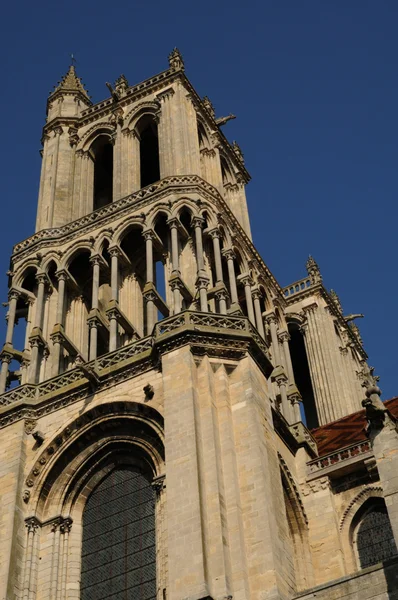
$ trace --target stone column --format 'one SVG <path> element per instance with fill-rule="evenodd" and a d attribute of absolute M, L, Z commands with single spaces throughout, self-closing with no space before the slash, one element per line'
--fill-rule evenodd
<path fill-rule="evenodd" d="M 260 300 L 261 294 L 260 290 L 257 288 L 253 289 L 252 293 L 254 308 L 256 324 L 257 329 L 261 336 L 265 339 L 265 333 L 262 315 L 261 308 Z"/>
<path fill-rule="evenodd" d="M 32 383 L 36 383 L 38 375 L 39 357 L 41 343 L 40 342 L 37 334 L 41 335 L 43 322 L 44 310 L 44 299 L 45 287 L 47 280 L 47 276 L 43 273 L 40 273 L 35 276 L 38 284 L 36 302 L 36 307 L 34 325 L 32 333 L 36 334 L 36 338 L 34 340 L 30 339 L 31 351 L 31 364 L 30 362 L 31 373 L 30 378 Z"/>
<path fill-rule="evenodd" d="M 12 355 L 8 353 L 3 351 L 1 354 L 1 360 L 0 383 L 0 394 L 4 393 L 6 389 L 9 366 L 12 360 Z"/>
<path fill-rule="evenodd" d="M 196 254 L 197 264 L 197 271 L 198 277 L 204 270 L 204 260 L 203 245 L 202 230 L 204 223 L 204 219 L 201 217 L 195 216 L 197 217 L 193 217 L 192 221 L 195 231 Z"/>
<path fill-rule="evenodd" d="M 167 221 L 170 228 L 171 240 L 171 251 L 172 273 L 172 277 L 180 277 L 179 262 L 178 235 L 178 222 L 176 218 L 172 218 Z M 181 308 L 181 295 L 179 285 L 179 281 L 171 279 L 170 284 L 173 294 L 174 314 L 180 312 Z"/>
<path fill-rule="evenodd" d="M 227 293 L 225 289 L 223 289 L 218 291 L 214 294 L 218 302 L 218 305 L 220 314 L 227 314 L 227 297 L 228 297 Z"/>
<path fill-rule="evenodd" d="M 23 581 L 22 596 L 22 600 L 33 600 L 36 596 L 35 591 L 36 585 L 35 576 L 37 541 L 39 536 L 38 531 L 39 527 L 39 523 L 35 517 L 27 518 L 25 522 L 27 530 L 26 559 L 25 560 Z"/>
<path fill-rule="evenodd" d="M 63 326 L 64 324 L 64 312 L 65 294 L 67 274 L 63 269 L 55 274 L 58 280 L 58 297 L 56 317 L 56 324 Z M 62 339 L 60 335 L 56 335 L 51 338 L 53 342 L 52 363 L 52 376 L 57 376 L 60 371 L 60 365 L 62 350 Z"/>
<path fill-rule="evenodd" d="M 153 247 L 153 232 L 149 230 L 143 232 L 146 244 L 146 284 L 151 283 L 153 284 L 154 276 Z M 154 300 L 154 293 L 145 295 L 146 308 L 147 326 L 147 334 L 151 333 L 154 325 L 156 321 L 155 312 L 156 308 Z"/>
<path fill-rule="evenodd" d="M 17 302 L 20 295 L 18 291 L 14 290 L 10 290 L 9 295 L 9 308 L 7 318 L 7 328 L 5 344 L 8 344 L 12 346 L 13 334 L 14 329 L 16 312 Z"/>
<path fill-rule="evenodd" d="M 209 279 L 206 275 L 204 267 L 203 239 L 202 234 L 202 230 L 204 223 L 204 218 L 196 216 L 192 220 L 195 231 L 196 254 L 197 266 L 197 277 L 196 286 L 199 292 L 200 306 L 200 310 L 203 312 L 208 312 L 207 295 L 207 288 L 209 284 Z"/>
<path fill-rule="evenodd" d="M 221 234 L 218 228 L 215 228 L 208 232 L 213 241 L 213 249 L 215 261 L 215 266 L 217 283 L 223 282 L 223 274 L 221 256 L 220 244 L 220 240 Z"/>
<path fill-rule="evenodd" d="M 278 386 L 280 392 L 282 408 L 282 413 L 286 420 L 290 423 L 292 422 L 292 412 L 287 395 L 287 390 L 288 378 L 284 372 L 283 367 L 279 366 L 274 370 L 274 374 L 273 376 Z"/>
<path fill-rule="evenodd" d="M 198 276 L 196 283 L 197 288 L 199 292 L 200 306 L 200 310 L 203 312 L 208 312 L 207 294 L 207 290 L 209 283 L 209 278 L 203 275 L 202 276 Z"/>
<path fill-rule="evenodd" d="M 232 249 L 225 249 L 221 252 L 225 257 L 227 261 L 228 272 L 230 289 L 231 297 L 231 303 L 237 307 L 238 307 L 238 299 L 236 279 L 234 263 L 235 255 Z"/>
<path fill-rule="evenodd" d="M 282 344 L 289 384 L 288 393 L 289 400 L 292 406 L 293 415 L 296 422 L 301 420 L 300 405 L 300 401 L 301 397 L 295 383 L 294 373 L 291 358 L 289 346 L 290 335 L 289 335 L 288 331 L 284 330 L 279 333 L 278 337 Z"/>
<path fill-rule="evenodd" d="M 179 263 L 178 240 L 178 222 L 176 218 L 172 218 L 167 221 L 168 226 L 169 225 L 171 236 L 171 251 L 172 269 L 172 273 L 179 274 Z"/>
<path fill-rule="evenodd" d="M 279 350 L 278 334 L 277 329 L 277 318 L 275 312 L 270 312 L 266 313 L 262 313 L 270 329 L 271 338 L 273 350 L 274 363 L 274 367 L 281 365 L 281 358 Z"/>
<path fill-rule="evenodd" d="M 223 277 L 222 260 L 220 245 L 220 240 L 221 234 L 218 228 L 215 228 L 208 232 L 213 241 L 213 250 L 215 262 L 216 280 L 216 286 L 224 283 Z M 218 301 L 219 312 L 222 314 L 226 314 L 227 310 L 227 306 L 226 302 L 227 298 L 226 290 L 221 290 L 215 294 Z"/>
<path fill-rule="evenodd" d="M 45 286 L 47 280 L 47 276 L 43 273 L 36 274 L 36 278 L 38 285 L 35 316 L 34 327 L 42 329 L 43 319 L 44 298 Z"/>
<path fill-rule="evenodd" d="M 92 293 L 92 297 L 91 308 L 93 310 L 98 310 L 99 283 L 100 279 L 100 257 L 97 255 L 90 257 L 90 262 L 93 267 Z M 97 356 L 97 350 L 98 330 L 96 320 L 92 320 L 90 324 L 89 360 L 94 360 Z"/>
<path fill-rule="evenodd" d="M 252 280 L 249 274 L 245 273 L 238 276 L 238 280 L 244 285 L 245 297 L 249 321 L 256 327 L 253 305 L 253 301 L 251 291 Z"/>
<path fill-rule="evenodd" d="M 109 248 L 109 253 L 111 257 L 111 297 L 117 304 L 119 301 L 119 259 L 120 251 L 118 247 Z M 109 351 L 114 351 L 117 347 L 118 321 L 117 322 L 115 310 L 108 314 L 110 326 Z"/>

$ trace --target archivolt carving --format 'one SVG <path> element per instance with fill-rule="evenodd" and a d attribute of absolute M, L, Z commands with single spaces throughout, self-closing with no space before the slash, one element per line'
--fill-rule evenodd
<path fill-rule="evenodd" d="M 76 148 L 76 151 L 81 150 L 88 150 L 94 140 L 99 136 L 103 134 L 111 136 L 115 129 L 113 125 L 109 123 L 103 122 L 99 122 L 92 126 L 81 138 Z"/>
<path fill-rule="evenodd" d="M 345 510 L 341 519 L 340 524 L 340 532 L 345 527 L 351 523 L 352 519 L 358 510 L 364 503 L 367 499 L 372 497 L 383 498 L 383 490 L 381 486 L 372 486 L 364 489 L 355 496 L 351 501 Z"/>
<path fill-rule="evenodd" d="M 116 402 L 99 405 L 77 417 L 52 438 L 40 454 L 26 480 L 26 485 L 31 491 L 31 500 L 33 507 L 38 507 L 44 504 L 54 481 L 58 479 L 63 474 L 65 482 L 64 489 L 61 485 L 55 492 L 59 499 L 66 494 L 66 486 L 76 473 L 69 467 L 74 459 L 82 454 L 81 462 L 85 462 L 101 445 L 101 438 L 106 445 L 110 440 L 119 443 L 129 440 L 148 454 L 152 461 L 154 470 L 159 471 L 164 459 L 163 438 L 163 417 L 153 408 L 147 405 L 135 402 L 125 401 Z"/>
<path fill-rule="evenodd" d="M 127 127 L 130 131 L 134 129 L 137 123 L 141 117 L 145 114 L 149 114 L 154 116 L 160 109 L 160 101 L 144 101 L 132 108 L 125 118 L 125 122 L 127 123 Z"/>
<path fill-rule="evenodd" d="M 123 238 L 128 232 L 128 231 L 134 227 L 142 231 L 143 229 L 143 219 L 136 216 L 134 216 L 129 219 L 126 219 L 115 228 L 115 231 L 111 241 L 113 245 L 114 244 L 120 244 Z"/>
<path fill-rule="evenodd" d="M 88 251 L 91 253 L 93 249 L 93 243 L 89 240 L 78 240 L 68 249 L 64 256 L 60 265 L 60 269 L 64 268 L 68 268 L 72 261 L 77 255 L 81 251 Z"/>
<path fill-rule="evenodd" d="M 278 456 L 280 464 L 282 479 L 285 485 L 287 491 L 290 496 L 293 503 L 299 510 L 301 517 L 307 526 L 308 524 L 308 520 L 301 497 L 300 493 L 293 477 L 285 461 L 278 451 Z"/>

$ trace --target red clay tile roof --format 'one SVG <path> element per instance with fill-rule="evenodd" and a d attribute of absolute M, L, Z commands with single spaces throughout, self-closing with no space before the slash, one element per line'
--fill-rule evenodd
<path fill-rule="evenodd" d="M 365 417 L 365 410 L 361 410 L 357 412 L 315 429 L 310 430 L 317 443 L 318 447 L 319 456 L 323 456 L 331 453 L 355 443 L 360 442 L 366 439 L 365 429 L 367 424 Z M 398 418 L 398 397 L 385 401 L 385 405 L 392 414 Z"/>

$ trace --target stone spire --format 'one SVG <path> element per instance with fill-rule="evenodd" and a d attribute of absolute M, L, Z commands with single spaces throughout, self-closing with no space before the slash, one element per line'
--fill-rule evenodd
<path fill-rule="evenodd" d="M 318 265 L 314 258 L 310 255 L 306 263 L 306 267 L 307 271 L 308 274 L 311 279 L 312 283 L 322 283 L 322 276 Z"/>
<path fill-rule="evenodd" d="M 169 63 L 169 67 L 178 70 L 184 70 L 184 63 L 182 55 L 178 48 L 174 48 L 168 57 Z"/>
<path fill-rule="evenodd" d="M 57 95 L 61 93 L 74 93 L 83 95 L 85 99 L 91 103 L 90 97 L 81 80 L 77 75 L 75 69 L 75 65 L 71 64 L 67 72 L 52 92 L 50 92 L 50 99 Z"/>

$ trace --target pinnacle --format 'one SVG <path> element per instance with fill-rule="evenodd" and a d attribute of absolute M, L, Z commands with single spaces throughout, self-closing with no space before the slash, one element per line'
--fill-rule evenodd
<path fill-rule="evenodd" d="M 54 94 L 55 92 L 62 91 L 79 92 L 83 94 L 88 100 L 89 98 L 88 93 L 83 84 L 81 80 L 77 75 L 75 70 L 75 66 L 72 64 L 69 68 L 67 73 L 66 73 L 50 95 Z"/>

